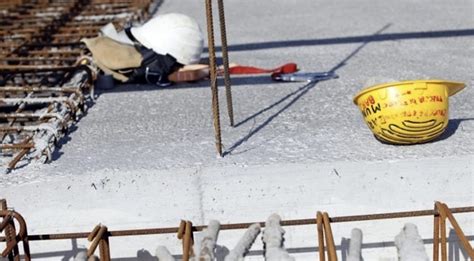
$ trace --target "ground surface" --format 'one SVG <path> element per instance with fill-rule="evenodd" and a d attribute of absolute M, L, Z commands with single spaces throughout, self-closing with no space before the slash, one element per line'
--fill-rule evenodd
<path fill-rule="evenodd" d="M 303 71 L 335 71 L 340 78 L 306 86 L 302 83 L 274 83 L 268 76 L 233 77 L 234 110 L 237 127 L 229 128 L 223 91 L 221 87 L 222 136 L 227 154 L 224 158 L 216 157 L 211 115 L 210 92 L 208 81 L 165 89 L 148 86 L 121 86 L 100 96 L 57 153 L 52 164 L 25 167 L 0 177 L 0 198 L 7 198 L 10 205 L 25 215 L 31 233 L 88 231 L 99 221 L 114 229 L 146 227 L 176 226 L 181 218 L 193 220 L 195 224 L 203 224 L 213 218 L 225 223 L 263 220 L 275 211 L 285 218 L 312 218 L 317 210 L 326 210 L 333 216 L 433 208 L 433 200 L 441 200 L 454 207 L 474 204 L 474 91 L 472 87 L 474 64 L 474 1 L 411 1 L 381 2 L 364 0 L 350 1 L 245 1 L 225 1 L 231 62 L 264 67 L 273 67 L 288 62 L 296 62 Z M 373 78 L 408 79 L 444 79 L 465 82 L 468 88 L 450 99 L 450 123 L 444 135 L 438 141 L 414 146 L 393 146 L 380 143 L 370 133 L 351 98 Z M 405 220 L 379 227 L 362 223 L 344 225 L 335 230 L 336 243 L 349 236 L 351 227 L 365 227 L 364 242 L 373 242 L 364 249 L 366 260 L 373 260 L 377 257 L 396 257 L 392 242 Z M 179 253 L 178 241 L 172 235 L 164 237 L 148 237 L 140 240 L 120 239 L 112 247 L 114 256 L 132 258 L 142 246 L 151 252 L 158 243 L 166 245 L 175 253 Z M 286 244 L 296 254 L 314 259 L 314 227 L 303 230 L 288 229 Z M 194 16 L 205 29 L 204 4 L 200 1 L 164 1 L 158 13 L 181 12 Z M 36 244 L 31 247 L 36 256 L 54 260 L 71 255 L 71 241 L 51 244 Z M 431 238 L 431 219 L 415 220 L 424 238 Z M 471 236 L 474 232 L 473 216 L 464 214 L 459 216 L 462 226 Z M 230 233 L 224 240 L 230 248 L 237 238 Z"/>

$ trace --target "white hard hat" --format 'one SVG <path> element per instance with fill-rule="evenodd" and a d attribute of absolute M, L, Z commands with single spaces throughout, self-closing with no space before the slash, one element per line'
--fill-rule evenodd
<path fill-rule="evenodd" d="M 164 55 L 169 54 L 176 58 L 178 62 L 184 65 L 198 63 L 203 50 L 204 41 L 200 27 L 195 20 L 190 17 L 183 14 L 173 13 L 170 14 L 158 15 L 139 27 L 131 28 L 131 32 L 133 35 L 141 44 L 157 53 Z"/>
<path fill-rule="evenodd" d="M 117 31 L 113 23 L 109 23 L 101 28 L 100 27 L 100 31 L 102 35 L 112 39 L 118 42 L 130 45 L 134 45 L 133 41 L 130 39 L 128 37 L 124 31 L 117 32 Z"/>

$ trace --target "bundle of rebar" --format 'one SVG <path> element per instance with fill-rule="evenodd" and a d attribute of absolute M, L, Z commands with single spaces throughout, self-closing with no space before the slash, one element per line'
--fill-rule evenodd
<path fill-rule="evenodd" d="M 74 1 L 58 0 L 23 0 L 17 1 L 0 2 L 3 9 L 0 15 L 0 131 L 1 140 L 0 147 L 1 160 L 6 171 L 14 169 L 21 160 L 26 164 L 32 161 L 46 162 L 52 159 L 56 144 L 64 135 L 70 126 L 79 119 L 93 99 L 93 83 L 96 71 L 89 60 L 84 58 L 88 51 L 79 40 L 97 36 L 101 27 L 111 22 L 118 28 L 123 28 L 127 22 L 145 20 L 151 0 L 78 0 Z"/>

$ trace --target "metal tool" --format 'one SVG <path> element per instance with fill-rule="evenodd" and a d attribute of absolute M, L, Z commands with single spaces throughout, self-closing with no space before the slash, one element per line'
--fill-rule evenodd
<path fill-rule="evenodd" d="M 312 72 L 314 73 L 307 72 L 309 73 L 301 72 L 294 72 L 296 73 L 280 74 L 276 74 L 272 75 L 273 80 L 279 81 L 292 82 L 312 82 L 326 80 L 340 77 L 333 72 Z"/>

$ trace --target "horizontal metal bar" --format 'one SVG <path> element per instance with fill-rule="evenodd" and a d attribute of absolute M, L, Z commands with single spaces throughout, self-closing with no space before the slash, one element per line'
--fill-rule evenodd
<path fill-rule="evenodd" d="M 0 93 L 3 92 L 57 92 L 70 93 L 79 92 L 80 90 L 79 88 L 61 87 L 31 87 L 27 86 L 23 87 L 10 86 L 6 86 L 4 87 L 0 87 Z"/>
<path fill-rule="evenodd" d="M 29 149 L 34 148 L 34 144 L 32 143 L 29 143 L 25 144 L 0 144 L 0 148 L 3 149 Z"/>
<path fill-rule="evenodd" d="M 41 129 L 41 128 L 36 127 L 36 125 L 29 125 L 27 126 L 16 126 L 0 127 L 0 132 L 34 132 Z"/>
<path fill-rule="evenodd" d="M 43 98 L 0 98 L 0 105 L 3 104 L 17 104 L 25 102 L 29 104 L 49 103 L 58 102 L 64 102 L 69 100 L 69 97 L 47 97 Z"/>
<path fill-rule="evenodd" d="M 9 119 L 28 118 L 42 118 L 46 119 L 51 118 L 58 118 L 59 116 L 58 114 L 50 113 L 6 113 L 0 113 L 0 118 L 3 119 Z"/>
<path fill-rule="evenodd" d="M 74 62 L 78 59 L 77 58 L 65 57 L 61 58 L 61 57 L 16 57 L 4 57 L 6 58 L 2 58 L 0 61 L 13 62 L 33 62 L 37 61 L 46 62 L 55 62 L 59 61 L 68 62 Z"/>
<path fill-rule="evenodd" d="M 82 51 L 78 50 L 64 50 L 59 49 L 55 50 L 29 50 L 28 52 L 29 54 L 42 55 L 66 55 L 71 56 L 78 55 L 82 53 Z"/>
<path fill-rule="evenodd" d="M 333 223 L 376 220 L 386 219 L 405 218 L 411 217 L 430 216 L 439 214 L 433 210 L 422 210 L 420 211 L 412 211 L 372 214 L 334 217 L 330 217 L 330 222 Z M 157 228 L 143 229 L 125 230 L 109 231 L 109 237 L 124 236 L 132 236 L 158 234 L 164 234 L 177 233 L 179 227 L 168 227 L 166 228 Z M 59 240 L 68 239 L 87 238 L 90 232 L 80 232 L 78 233 L 44 234 L 34 235 L 29 235 L 29 240 L 35 241 L 40 240 Z M 285 226 L 312 225 L 316 224 L 316 217 L 311 219 L 299 219 L 282 221 L 280 225 Z M 251 222 L 247 223 L 221 224 L 221 230 L 245 229 L 254 223 L 258 223 L 263 227 L 265 226 L 265 222 Z M 453 208 L 450 209 L 452 213 L 463 213 L 474 212 L 474 206 Z M 193 230 L 197 231 L 201 231 L 208 226 L 193 226 Z M 0 237 L 0 242 L 3 240 Z"/>
<path fill-rule="evenodd" d="M 47 71 L 51 71 L 56 70 L 54 71 L 67 70 L 72 70 L 76 68 L 76 67 L 67 66 L 47 65 L 40 65 L 42 66 L 34 65 L 0 65 L 0 71 L 4 70 L 9 71 L 11 71 L 16 72 L 14 71 L 22 72 L 26 72 L 30 71 L 34 72 Z"/>

